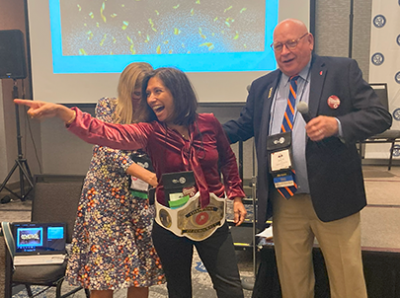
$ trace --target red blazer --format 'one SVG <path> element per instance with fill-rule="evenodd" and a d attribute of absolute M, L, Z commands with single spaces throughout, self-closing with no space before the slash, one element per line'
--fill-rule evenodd
<path fill-rule="evenodd" d="M 223 198 L 225 191 L 228 198 L 245 197 L 238 172 L 236 159 L 220 123 L 212 114 L 199 114 L 196 120 L 189 128 L 190 140 L 186 140 L 176 131 L 169 128 L 164 124 L 157 122 L 132 124 L 126 125 L 105 123 L 92 117 L 86 113 L 82 113 L 78 108 L 74 108 L 77 114 L 75 121 L 67 128 L 86 142 L 121 150 L 132 150 L 143 149 L 148 153 L 155 169 L 159 184 L 156 189 L 157 199 L 160 203 L 166 205 L 161 177 L 162 173 L 167 173 L 194 170 L 197 188 L 203 195 L 201 199 L 207 205 L 208 192 L 212 192 Z M 219 170 L 221 170 L 224 180 L 224 184 L 221 183 Z M 220 169 L 217 167 L 220 161 Z"/>

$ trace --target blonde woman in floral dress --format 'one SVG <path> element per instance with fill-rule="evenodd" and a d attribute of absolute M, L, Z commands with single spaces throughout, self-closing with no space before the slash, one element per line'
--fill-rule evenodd
<path fill-rule="evenodd" d="M 136 164 L 132 159 L 141 152 L 116 150 L 105 147 L 94 146 L 92 160 L 84 184 L 76 218 L 71 252 L 66 275 L 66 279 L 69 283 L 82 286 L 90 290 L 92 298 L 108 298 L 113 296 L 113 291 L 123 288 L 128 288 L 128 298 L 143 298 L 148 297 L 148 286 L 164 283 L 164 276 L 158 256 L 153 246 L 151 235 L 154 212 L 154 207 L 150 206 L 146 195 L 130 189 L 131 181 L 131 175 L 137 177 L 153 186 L 157 185 L 156 175 Z M 117 99 L 103 98 L 99 100 L 96 109 L 96 117 L 104 122 L 127 124 L 133 122 L 134 113 L 141 98 L 141 84 L 146 73 L 153 69 L 148 63 L 132 63 L 126 67 L 120 76 Z"/>

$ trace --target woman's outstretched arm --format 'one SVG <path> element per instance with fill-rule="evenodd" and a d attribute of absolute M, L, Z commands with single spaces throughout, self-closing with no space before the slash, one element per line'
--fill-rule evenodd
<path fill-rule="evenodd" d="M 76 112 L 63 105 L 45 102 L 39 101 L 26 100 L 18 99 L 14 99 L 14 103 L 27 106 L 29 109 L 27 113 L 32 118 L 41 120 L 41 119 L 57 117 L 64 121 L 67 125 L 74 121 L 76 116 Z"/>
<path fill-rule="evenodd" d="M 41 119 L 57 117 L 63 120 L 67 126 L 68 130 L 76 135 L 80 138 L 88 143 L 120 150 L 132 150 L 145 149 L 147 146 L 148 137 L 152 134 L 154 129 L 150 123 L 124 124 L 126 125 L 106 123 L 93 117 L 89 113 L 84 113 L 77 108 L 70 109 L 63 105 L 37 101 L 15 99 L 15 103 L 27 106 L 29 107 L 28 113 L 32 118 Z"/>

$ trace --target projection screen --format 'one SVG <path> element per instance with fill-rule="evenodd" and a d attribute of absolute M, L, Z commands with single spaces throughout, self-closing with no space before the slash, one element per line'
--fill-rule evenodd
<path fill-rule="evenodd" d="M 154 68 L 163 67 L 176 67 L 187 72 L 198 96 L 199 102 L 216 103 L 245 102 L 247 93 L 246 87 L 256 78 L 276 68 L 273 52 L 270 47 L 273 29 L 280 20 L 292 17 L 302 20 L 308 25 L 310 17 L 310 0 L 217 0 L 138 0 L 132 1 L 108 0 L 28 0 L 29 39 L 30 43 L 33 95 L 34 99 L 67 104 L 79 104 L 96 103 L 98 99 L 105 96 L 114 97 L 120 72 L 131 62 L 143 61 L 151 64 Z"/>

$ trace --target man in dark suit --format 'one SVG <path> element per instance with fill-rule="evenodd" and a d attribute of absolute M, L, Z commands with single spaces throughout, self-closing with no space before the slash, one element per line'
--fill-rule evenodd
<path fill-rule="evenodd" d="M 316 237 L 324 256 L 330 281 L 331 298 L 367 298 L 361 258 L 360 211 L 366 204 L 361 164 L 355 143 L 389 128 L 391 124 L 391 116 L 380 103 L 376 94 L 362 78 L 361 71 L 355 61 L 347 58 L 323 57 L 312 54 L 314 40 L 304 24 L 298 20 L 290 19 L 279 23 L 275 29 L 272 46 L 279 69 L 259 78 L 252 83 L 246 104 L 238 120 L 228 122 L 223 126 L 232 143 L 255 136 L 258 165 L 258 228 L 264 228 L 266 220 L 273 215 L 274 243 L 283 298 L 314 298 L 314 278 L 312 260 L 312 246 Z M 281 139 L 272 140 L 283 132 L 291 133 L 291 145 L 277 156 L 271 149 L 271 144 L 286 143 Z M 306 123 L 296 108 L 296 104 L 301 101 L 308 104 L 310 121 Z M 283 164 L 291 164 L 290 171 L 286 171 L 283 179 L 273 168 Z M 288 160 L 276 160 L 283 156 L 293 156 Z"/>

